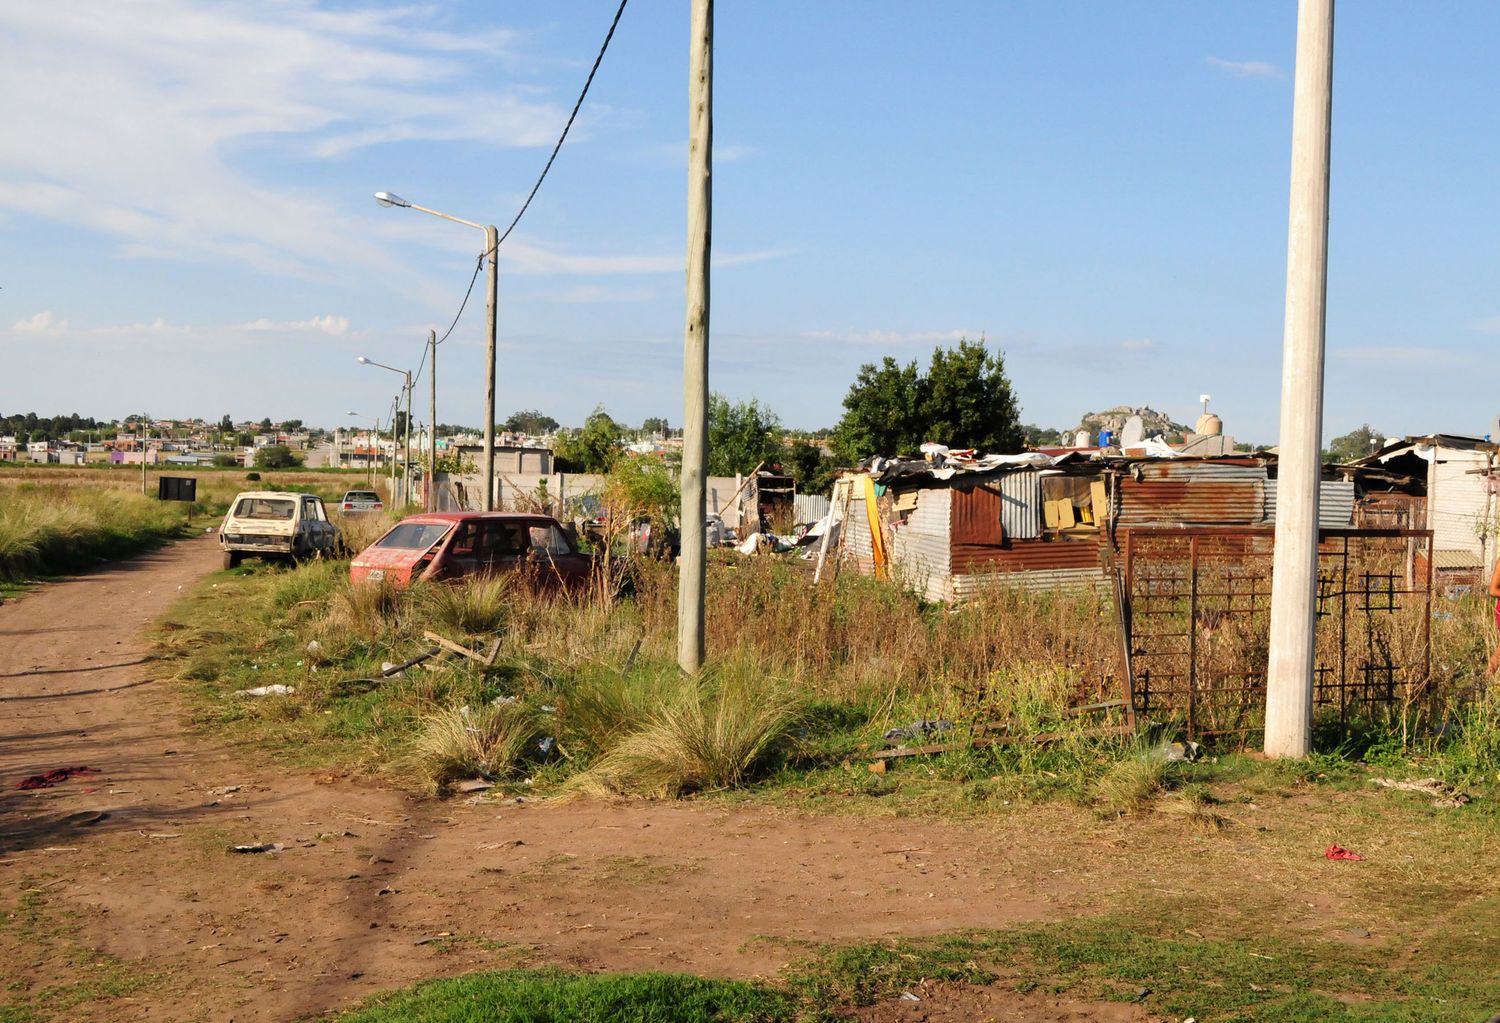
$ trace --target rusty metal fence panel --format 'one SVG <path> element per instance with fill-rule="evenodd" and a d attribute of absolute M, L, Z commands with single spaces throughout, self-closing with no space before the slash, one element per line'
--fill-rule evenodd
<path fill-rule="evenodd" d="M 1182 720 L 1190 738 L 1248 734 L 1263 730 L 1274 530 L 1264 527 L 1122 530 L 1121 586 L 1128 657 L 1129 699 L 1141 717 Z M 1351 721 L 1423 699 L 1431 676 L 1430 649 L 1431 595 L 1430 530 L 1321 530 L 1320 534 L 1317 639 L 1314 685 L 1315 709 L 1346 729 Z"/>

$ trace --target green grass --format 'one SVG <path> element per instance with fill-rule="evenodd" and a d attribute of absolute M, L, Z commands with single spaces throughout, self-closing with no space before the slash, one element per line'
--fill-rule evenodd
<path fill-rule="evenodd" d="M 1154 1014 L 1230 1023 L 1333 1023 L 1337 1021 L 1463 1023 L 1486 1019 L 1500 1003 L 1500 977 L 1491 965 L 1483 938 L 1464 937 L 1461 925 L 1445 928 L 1421 943 L 1429 951 L 1408 957 L 1383 945 L 1311 940 L 1270 928 L 1236 937 L 1197 937 L 1195 926 L 1210 930 L 1201 920 L 1161 918 L 1163 907 L 1155 906 L 1144 916 L 1118 916 L 989 932 L 964 932 L 927 938 L 818 949 L 794 962 L 787 970 L 786 985 L 807 1005 L 819 1010 L 871 1004 L 932 980 L 1004 985 L 1022 992 L 1040 989 L 1079 1000 L 1140 1001 Z"/>
<path fill-rule="evenodd" d="M 425 983 L 406 991 L 379 996 L 362 1007 L 331 1018 L 341 1023 L 571 1023 L 588 1020 L 592 1023 L 779 1023 L 794 1020 L 794 1002 L 786 995 L 767 986 L 670 974 L 583 974 L 552 970 L 532 971 L 514 970 L 479 974 Z"/>

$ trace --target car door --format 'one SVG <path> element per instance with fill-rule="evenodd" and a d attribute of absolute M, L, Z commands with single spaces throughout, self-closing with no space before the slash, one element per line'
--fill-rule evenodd
<path fill-rule="evenodd" d="M 557 523 L 549 520 L 539 520 L 529 523 L 528 530 L 531 561 L 542 566 L 551 583 L 573 588 L 587 583 L 594 561 L 587 556 L 579 554 L 573 549 L 565 534 Z"/>
<path fill-rule="evenodd" d="M 300 499 L 301 509 L 297 528 L 300 542 L 293 545 L 308 553 L 324 550 L 326 543 L 323 526 L 327 524 L 321 521 L 319 502 L 316 497 L 304 496 Z"/>

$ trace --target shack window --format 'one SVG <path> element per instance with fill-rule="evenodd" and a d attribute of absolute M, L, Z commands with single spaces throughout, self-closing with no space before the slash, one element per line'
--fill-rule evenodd
<path fill-rule="evenodd" d="M 1041 481 L 1045 525 L 1050 530 L 1094 530 L 1108 520 L 1107 489 L 1100 479 L 1077 476 L 1046 476 Z"/>

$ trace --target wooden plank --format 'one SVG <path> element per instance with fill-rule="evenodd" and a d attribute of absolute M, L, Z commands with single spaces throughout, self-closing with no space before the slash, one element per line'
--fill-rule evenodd
<path fill-rule="evenodd" d="M 431 631 L 424 630 L 423 636 L 430 641 L 437 644 L 444 649 L 452 653 L 458 654 L 480 663 L 485 664 L 485 656 L 459 644 L 453 642 Z"/>

